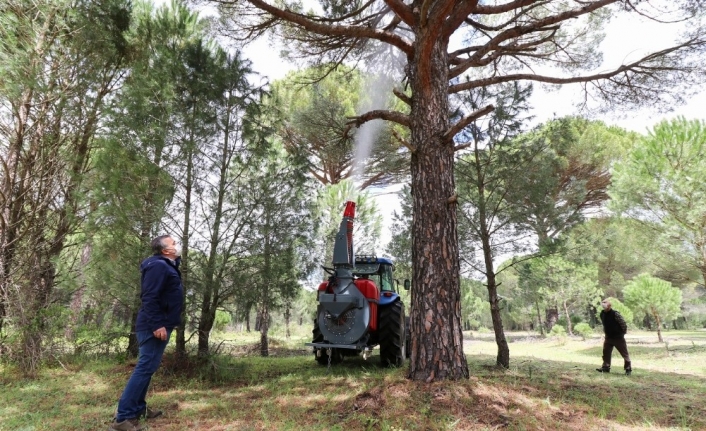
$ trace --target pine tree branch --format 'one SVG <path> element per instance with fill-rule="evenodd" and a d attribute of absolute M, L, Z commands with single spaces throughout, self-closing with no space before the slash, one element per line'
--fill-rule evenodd
<path fill-rule="evenodd" d="M 410 27 L 414 26 L 415 17 L 414 16 L 411 8 L 399 0 L 384 0 L 390 9 L 406 24 Z"/>
<path fill-rule="evenodd" d="M 408 105 L 411 106 L 411 98 L 399 90 L 395 88 L 393 88 L 393 94 L 397 97 L 402 101 Z"/>
<path fill-rule="evenodd" d="M 392 130 L 392 133 L 395 138 L 403 145 L 407 148 L 408 148 L 411 153 L 416 153 L 416 148 L 409 142 L 405 139 L 400 136 L 395 130 Z"/>
<path fill-rule="evenodd" d="M 611 71 L 589 75 L 569 77 L 561 77 L 541 75 L 531 73 L 509 74 L 474 80 L 450 86 L 449 93 L 453 94 L 472 89 L 509 82 L 526 80 L 554 84 L 582 83 L 606 80 L 622 75 L 623 80 L 613 80 L 613 84 L 619 86 L 632 87 L 631 76 L 636 75 L 644 75 L 648 78 L 658 79 L 657 73 L 670 73 L 689 72 L 694 70 L 676 65 L 649 65 L 650 62 L 657 61 L 671 54 L 677 54 L 679 50 L 697 49 L 706 47 L 706 39 L 692 39 L 679 45 L 652 53 L 636 61 L 619 67 Z M 599 83 L 595 84 L 600 87 Z"/>
<path fill-rule="evenodd" d="M 296 25 L 308 31 L 319 35 L 328 36 L 336 36 L 348 38 L 366 38 L 378 40 L 396 47 L 408 55 L 412 55 L 414 50 L 410 42 L 399 36 L 390 32 L 365 26 L 338 25 L 324 24 L 315 21 L 304 15 L 294 12 L 276 7 L 262 0 L 245 0 L 255 7 L 266 12 L 275 17 Z M 217 3 L 229 4 L 233 2 L 222 0 Z"/>
<path fill-rule="evenodd" d="M 351 119 L 347 124 L 349 125 L 348 130 L 352 127 L 359 127 L 367 122 L 378 119 L 394 122 L 409 128 L 410 126 L 410 120 L 408 116 L 399 112 L 386 110 L 373 110 L 356 117 L 347 117 Z"/>
<path fill-rule="evenodd" d="M 444 140 L 447 141 L 453 140 L 456 134 L 457 134 L 467 126 L 479 118 L 493 111 L 496 108 L 492 105 L 488 105 L 485 107 L 477 110 L 461 119 L 455 124 L 446 132 L 444 136 Z"/>

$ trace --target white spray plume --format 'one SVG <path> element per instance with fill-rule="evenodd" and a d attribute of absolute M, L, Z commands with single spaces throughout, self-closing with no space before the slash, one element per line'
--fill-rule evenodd
<path fill-rule="evenodd" d="M 371 80 L 366 80 L 362 85 L 360 102 L 358 108 L 359 115 L 372 110 L 388 109 L 388 103 L 395 81 L 393 77 L 389 75 L 379 74 L 374 74 Z M 362 180 L 367 160 L 370 155 L 373 146 L 385 124 L 384 120 L 374 120 L 364 123 L 358 130 L 355 137 L 355 148 L 353 165 L 354 175 L 354 182 L 359 185 Z"/>

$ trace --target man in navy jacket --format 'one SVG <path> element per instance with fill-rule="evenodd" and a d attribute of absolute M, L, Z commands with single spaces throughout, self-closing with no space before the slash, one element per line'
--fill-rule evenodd
<path fill-rule="evenodd" d="M 141 274 L 141 306 L 138 312 L 136 327 L 136 333 L 139 346 L 139 355 L 137 364 L 121 396 L 114 422 L 110 425 L 109 430 L 116 431 L 133 431 L 143 429 L 138 420 L 142 415 L 149 419 L 158 416 L 162 413 L 148 408 L 145 399 L 152 376 L 159 367 L 172 330 L 180 325 L 183 302 L 183 289 L 179 267 L 181 248 L 171 236 L 163 235 L 152 240 L 151 245 L 154 255 L 143 261 L 140 268 Z"/>

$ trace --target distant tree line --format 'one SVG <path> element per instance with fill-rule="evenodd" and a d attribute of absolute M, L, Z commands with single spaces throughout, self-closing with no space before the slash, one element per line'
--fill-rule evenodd
<path fill-rule="evenodd" d="M 704 286 L 704 188 L 699 180 L 705 173 L 702 155 L 706 147 L 705 121 L 678 118 L 656 124 L 646 136 L 576 117 L 559 118 L 521 132 L 525 89 L 510 88 L 495 96 L 496 113 L 483 123 L 476 123 L 467 129 L 468 149 L 457 157 L 457 178 L 459 186 L 459 235 L 463 265 L 462 300 L 464 328 L 478 330 L 492 328 L 498 343 L 498 365 L 509 365 L 509 351 L 503 330 L 536 331 L 545 335 L 557 325 L 572 336 L 576 325 L 596 327 L 600 297 L 611 297 L 633 328 L 656 330 L 661 342 L 663 329 L 706 328 L 706 290 Z M 409 194 L 396 220 L 391 250 L 400 250 L 408 240 Z"/>

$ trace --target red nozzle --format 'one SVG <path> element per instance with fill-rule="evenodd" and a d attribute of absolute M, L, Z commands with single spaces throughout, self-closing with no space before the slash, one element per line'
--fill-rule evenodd
<path fill-rule="evenodd" d="M 355 202 L 351 201 L 347 201 L 346 204 L 345 210 L 343 216 L 346 217 L 354 218 L 355 214 Z"/>

